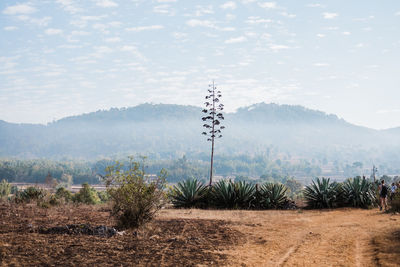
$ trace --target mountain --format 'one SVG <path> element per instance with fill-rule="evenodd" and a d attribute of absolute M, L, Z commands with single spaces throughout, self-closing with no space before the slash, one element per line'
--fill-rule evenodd
<path fill-rule="evenodd" d="M 7 157 L 33 158 L 37 157 L 58 159 L 67 158 L 76 158 L 89 159 L 121 155 L 138 154 L 145 154 L 160 158 L 169 158 L 185 154 L 190 155 L 208 155 L 209 145 L 202 134 L 201 107 L 161 104 L 142 104 L 135 107 L 105 110 L 64 118 L 46 125 L 24 124 L 17 124 L 0 121 L 0 156 Z M 380 131 L 353 125 L 333 115 L 299 106 L 258 103 L 247 107 L 239 108 L 236 112 L 225 114 L 223 138 L 215 143 L 219 154 L 242 154 L 272 153 L 297 158 L 311 158 L 354 161 L 359 160 L 373 161 L 387 160 L 395 164 L 400 163 L 400 128 Z"/>
<path fill-rule="evenodd" d="M 400 127 L 395 127 L 397 128 L 393 128 L 382 130 L 385 132 L 391 134 L 400 135 Z"/>

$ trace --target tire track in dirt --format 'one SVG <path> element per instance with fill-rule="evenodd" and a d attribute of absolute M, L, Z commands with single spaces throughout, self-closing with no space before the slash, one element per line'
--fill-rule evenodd
<path fill-rule="evenodd" d="M 355 245 L 355 266 L 360 267 L 362 266 L 361 261 L 362 257 L 362 253 L 360 245 L 360 241 L 358 240 L 356 240 Z"/>
<path fill-rule="evenodd" d="M 302 246 L 306 241 L 307 235 L 305 234 L 303 234 L 301 238 L 301 241 L 296 244 L 289 247 L 285 253 L 281 257 L 277 263 L 277 266 L 284 266 L 287 262 L 291 256 L 293 254 L 297 252 L 301 245 Z"/>
<path fill-rule="evenodd" d="M 314 230 L 304 234 L 303 235 L 300 240 L 297 244 L 290 247 L 289 248 L 286 252 L 280 259 L 277 263 L 277 266 L 284 266 L 288 264 L 291 258 L 295 257 L 294 255 L 299 252 L 302 248 L 306 247 L 307 248 L 309 243 L 313 244 L 317 241 L 315 240 L 320 238 L 320 234 L 314 234 Z"/>
<path fill-rule="evenodd" d="M 283 266 L 287 261 L 293 252 L 298 249 L 299 245 L 295 246 L 291 246 L 288 250 L 278 262 L 277 265 L 279 266 Z"/>

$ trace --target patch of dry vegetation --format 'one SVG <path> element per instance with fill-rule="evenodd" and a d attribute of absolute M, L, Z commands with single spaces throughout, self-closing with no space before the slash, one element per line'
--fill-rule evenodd
<path fill-rule="evenodd" d="M 168 219 L 159 218 L 134 231 L 127 231 L 122 235 L 116 235 L 110 238 L 86 235 L 38 234 L 39 227 L 51 227 L 69 224 L 114 225 L 114 221 L 109 216 L 109 209 L 105 206 L 85 206 L 87 205 L 56 207 L 44 210 L 34 205 L 11 205 L 2 203 L 0 207 L 0 262 L 4 265 L 66 265 L 129 266 L 136 265 L 145 266 L 150 265 L 157 266 L 161 265 L 170 266 L 194 266 L 199 264 L 218 265 L 226 261 L 228 256 L 221 252 L 232 246 L 239 245 L 243 239 L 243 234 L 231 228 L 230 224 L 224 220 L 196 219 L 184 219 L 180 218 Z"/>

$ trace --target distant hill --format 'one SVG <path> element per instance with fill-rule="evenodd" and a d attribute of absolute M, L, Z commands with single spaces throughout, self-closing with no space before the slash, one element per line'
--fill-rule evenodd
<path fill-rule="evenodd" d="M 64 118 L 46 125 L 24 124 L 17 124 L 0 121 L 0 156 L 5 157 L 38 158 L 36 157 L 57 159 L 68 158 L 90 159 L 120 155 L 138 154 L 150 154 L 159 158 L 169 158 L 185 154 L 190 155 L 207 155 L 210 146 L 202 135 L 201 107 L 161 104 L 142 104 L 135 107 L 105 110 Z M 260 103 L 238 109 L 236 112 L 226 114 L 224 123 L 226 127 L 222 139 L 217 141 L 216 148 L 219 154 L 240 154 L 269 153 L 273 150 L 290 157 L 350 160 L 387 160 L 400 163 L 400 128 L 380 131 L 353 125 L 333 115 L 299 106 Z"/>
<path fill-rule="evenodd" d="M 400 135 L 400 127 L 395 127 L 397 128 L 392 128 L 383 130 L 383 132 L 390 133 L 388 134 L 393 134 Z"/>

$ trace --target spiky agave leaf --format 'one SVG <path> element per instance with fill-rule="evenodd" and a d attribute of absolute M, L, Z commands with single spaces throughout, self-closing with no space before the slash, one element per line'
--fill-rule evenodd
<path fill-rule="evenodd" d="M 339 205 L 341 201 L 342 192 L 342 188 L 340 184 L 335 182 L 331 183 L 329 178 L 323 178 L 321 179 L 317 178 L 311 182 L 313 183 L 307 186 L 304 190 L 304 196 L 306 200 L 308 206 L 312 208 L 331 208 L 335 207 Z"/>
<path fill-rule="evenodd" d="M 178 208 L 184 208 L 199 207 L 203 205 L 205 201 L 206 196 L 208 189 L 206 185 L 202 182 L 201 182 L 196 179 L 189 179 L 180 182 L 171 189 L 170 195 L 171 201 L 174 206 Z"/>
<path fill-rule="evenodd" d="M 283 184 L 271 183 L 264 183 L 260 188 L 259 200 L 259 204 L 260 208 L 268 209 L 273 208 L 277 209 L 282 208 L 283 208 L 286 203 L 287 203 L 288 199 L 286 195 L 287 188 Z"/>
<path fill-rule="evenodd" d="M 235 205 L 238 209 L 239 208 L 249 209 L 253 207 L 255 198 L 255 186 L 252 184 L 245 181 L 234 182 L 235 192 Z"/>
<path fill-rule="evenodd" d="M 235 208 L 236 200 L 235 186 L 233 182 L 229 180 L 221 180 L 219 181 L 213 185 L 211 194 L 213 203 L 216 207 L 230 209 Z"/>
<path fill-rule="evenodd" d="M 345 203 L 353 207 L 367 208 L 373 205 L 376 201 L 373 183 L 364 178 L 359 177 L 351 178 L 347 179 L 343 184 L 343 191 Z"/>

